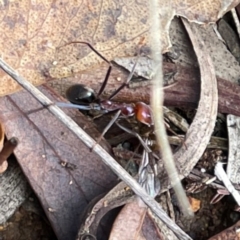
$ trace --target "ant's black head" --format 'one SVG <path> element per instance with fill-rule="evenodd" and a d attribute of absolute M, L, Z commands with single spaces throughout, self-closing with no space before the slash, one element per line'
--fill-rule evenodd
<path fill-rule="evenodd" d="M 96 98 L 96 97 L 93 90 L 81 84 L 75 84 L 68 88 L 66 92 L 66 96 L 69 101 L 74 104 L 84 104 L 92 103 Z"/>

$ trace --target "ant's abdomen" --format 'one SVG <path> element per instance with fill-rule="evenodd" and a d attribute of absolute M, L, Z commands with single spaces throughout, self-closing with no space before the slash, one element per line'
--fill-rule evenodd
<path fill-rule="evenodd" d="M 151 126 L 153 124 L 151 111 L 150 106 L 142 102 L 137 102 L 135 105 L 135 113 L 136 119 L 140 122 L 149 126 Z"/>

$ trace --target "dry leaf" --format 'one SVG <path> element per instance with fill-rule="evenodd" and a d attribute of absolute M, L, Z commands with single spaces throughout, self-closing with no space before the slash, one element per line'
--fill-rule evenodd
<path fill-rule="evenodd" d="M 94 2 L 90 0 L 84 1 L 77 0 L 63 1 L 58 0 L 53 2 L 31 2 L 25 0 L 21 1 L 4 1 L 0 3 L 1 14 L 2 18 L 0 29 L 1 38 L 0 43 L 0 47 L 1 57 L 24 77 L 34 84 L 38 85 L 44 82 L 49 78 L 62 78 L 84 70 L 93 66 L 102 60 L 88 48 L 80 44 L 73 44 L 60 48 L 59 47 L 72 41 L 88 41 L 107 58 L 112 61 L 115 57 L 130 56 L 135 55 L 140 39 L 145 36 L 146 45 L 144 50 L 148 52 L 148 32 L 149 26 L 148 15 L 148 2 L 143 0 L 131 2 L 125 0 L 121 2 L 107 1 L 98 1 Z M 170 45 L 168 34 L 168 30 L 172 19 L 174 15 L 179 15 L 184 16 L 191 20 L 200 23 L 215 22 L 224 12 L 237 5 L 238 1 L 194 1 L 176 2 L 164 1 L 160 0 L 161 4 L 160 12 L 164 19 L 163 25 L 165 30 L 161 37 L 164 42 L 164 51 L 166 51 Z M 2 82 L 0 93 L 1 96 L 14 92 L 20 88 L 12 79 L 0 70 L 0 75 Z"/>
<path fill-rule="evenodd" d="M 142 226 L 147 210 L 147 206 L 138 198 L 135 199 L 135 200 L 125 205 L 120 212 L 114 222 L 109 239 L 112 240 L 119 240 L 123 239 L 128 240 L 145 240 L 147 239 L 142 236 L 141 230 Z M 128 229 L 127 231 L 125 230 Z"/>
<path fill-rule="evenodd" d="M 116 183 L 116 177 L 106 165 L 104 165 L 97 155 L 88 148 L 55 117 L 46 109 L 41 106 L 28 92 L 24 91 L 0 99 L 1 108 L 0 119 L 4 122 L 7 136 L 16 136 L 19 140 L 19 145 L 15 151 L 15 154 L 22 169 L 38 197 L 53 228 L 59 240 L 74 239 L 77 234 L 80 223 L 80 215 L 90 200 L 98 195 L 107 191 Z M 68 115 L 74 119 L 81 127 L 85 126 L 86 131 L 93 137 L 97 133 L 95 127 L 82 115 L 78 111 L 74 111 L 65 109 Z M 47 88 L 41 87 L 42 92 L 54 101 L 63 101 Z"/>
<path fill-rule="evenodd" d="M 161 19 L 160 19 L 163 31 L 162 37 L 163 45 L 163 52 L 169 51 L 171 44 L 169 36 L 169 30 L 171 22 L 174 16 L 181 16 L 187 19 L 191 22 L 194 22 L 200 24 L 207 24 L 216 22 L 220 18 L 227 12 L 239 4 L 240 0 L 207 0 L 203 1 L 195 0 L 183 0 L 185 1 L 180 0 L 170 1 L 160 0 L 160 7 L 161 5 L 160 13 Z"/>
<path fill-rule="evenodd" d="M 102 60 L 88 48 L 79 44 L 57 49 L 61 46 L 68 42 L 84 40 L 89 42 L 102 52 L 109 59 L 118 56 L 133 55 L 138 42 L 146 33 L 148 29 L 147 21 L 148 15 L 148 11 L 147 2 L 143 0 L 137 2 L 121 1 L 93 1 L 89 0 L 85 1 L 66 0 L 31 2 L 25 0 L 21 1 L 0 1 L 1 18 L 0 33 L 1 34 L 0 47 L 1 57 L 24 77 L 32 83 L 36 85 L 43 83 L 50 76 L 59 78 L 85 69 Z M 11 93 L 21 88 L 12 79 L 0 70 L 1 83 L 0 96 Z"/>
<path fill-rule="evenodd" d="M 201 201 L 195 198 L 189 196 L 188 198 L 191 205 L 191 207 L 193 211 L 193 212 L 197 212 L 200 208 Z"/>
<path fill-rule="evenodd" d="M 145 240 L 152 239 L 156 240 L 165 239 L 169 239 L 156 224 L 150 216 L 146 213 L 147 209 L 145 204 L 139 203 L 139 199 L 135 199 L 135 200 L 127 204 L 123 207 L 121 211 L 118 215 L 113 225 L 110 237 L 108 238 L 111 240 Z"/>

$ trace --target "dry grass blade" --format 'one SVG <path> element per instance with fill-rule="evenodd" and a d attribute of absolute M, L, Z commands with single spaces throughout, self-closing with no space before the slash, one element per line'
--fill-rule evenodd
<path fill-rule="evenodd" d="M 227 189 L 233 196 L 238 205 L 239 207 L 240 205 L 240 195 L 238 191 L 236 190 L 232 184 L 223 168 L 223 164 L 225 163 L 219 162 L 218 162 L 215 167 L 215 174 L 218 178 L 218 179 L 222 181 Z"/>
<path fill-rule="evenodd" d="M 120 178 L 133 190 L 158 217 L 176 234 L 179 238 L 184 240 L 191 239 L 188 235 L 171 220 L 156 201 L 146 193 L 146 192 L 125 170 L 99 145 L 95 145 L 94 151 L 101 157 L 102 161 L 114 171 L 118 176 Z M 30 83 L 22 77 L 15 71 L 9 66 L 0 58 L 0 67 L 15 80 L 25 89 L 36 99 L 44 106 L 55 116 L 70 130 L 90 148 L 91 148 L 97 143 L 69 117 L 60 109 L 52 103 L 49 99 Z"/>
<path fill-rule="evenodd" d="M 240 25 L 239 20 L 237 15 L 236 10 L 234 7 L 232 10 L 231 8 L 231 12 L 235 23 L 237 30 L 239 38 L 240 36 Z"/>
<path fill-rule="evenodd" d="M 157 142 L 160 147 L 165 168 L 168 174 L 171 184 L 175 191 L 179 202 L 181 207 L 184 214 L 189 216 L 193 216 L 193 213 L 185 192 L 181 183 L 181 181 L 174 162 L 172 153 L 165 128 L 163 113 L 163 84 L 162 61 L 162 57 L 161 53 L 162 49 L 162 42 L 160 38 L 162 32 L 161 23 L 164 19 L 164 14 L 165 8 L 159 8 L 157 0 L 152 0 L 150 5 L 151 5 L 150 11 L 152 26 L 151 30 L 152 50 L 152 57 L 156 67 L 157 67 L 155 75 L 153 78 L 152 92 L 151 105 L 152 106 L 155 131 Z M 159 10 L 157 9 L 161 9 L 161 14 L 159 19 Z"/>

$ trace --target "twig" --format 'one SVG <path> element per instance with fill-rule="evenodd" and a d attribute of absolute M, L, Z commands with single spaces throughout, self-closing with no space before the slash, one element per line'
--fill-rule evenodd
<path fill-rule="evenodd" d="M 234 7 L 232 10 L 231 8 L 231 11 L 234 21 L 236 25 L 237 30 L 239 38 L 240 38 L 240 27 L 239 20 L 237 15 L 236 10 Z"/>
<path fill-rule="evenodd" d="M 212 136 L 208 145 L 207 146 L 208 149 L 217 149 L 228 150 L 228 141 L 227 139 L 218 137 Z M 171 145 L 181 145 L 184 141 L 185 137 L 183 135 L 180 135 L 176 136 L 168 136 L 168 139 Z M 153 143 L 155 142 L 153 141 L 152 141 Z"/>
<path fill-rule="evenodd" d="M 160 146 L 162 156 L 164 163 L 165 168 L 168 174 L 171 184 L 174 189 L 176 193 L 179 204 L 182 208 L 183 213 L 190 216 L 193 216 L 193 212 L 184 190 L 178 173 L 173 159 L 173 155 L 168 141 L 167 134 L 165 128 L 163 114 L 163 83 L 162 62 L 162 58 L 161 27 L 160 20 L 163 21 L 164 14 L 161 15 L 162 19 L 159 18 L 159 9 L 161 9 L 158 5 L 158 0 L 150 0 L 150 17 L 152 25 L 150 31 L 152 51 L 152 57 L 155 65 L 156 71 L 153 80 L 152 91 L 151 104 L 153 112 L 153 117 L 154 121 L 156 138 L 159 146 Z M 166 10 L 163 7 L 162 11 Z"/>
<path fill-rule="evenodd" d="M 230 181 L 226 173 L 223 168 L 223 164 L 225 163 L 219 162 L 218 162 L 215 167 L 215 174 L 218 178 L 218 179 L 222 181 L 227 189 L 233 196 L 238 205 L 239 207 L 240 205 L 240 195 L 239 193 L 234 187 Z"/>
<path fill-rule="evenodd" d="M 101 146 L 97 144 L 94 148 L 94 152 L 95 152 L 101 157 L 102 161 L 114 171 L 124 182 L 131 187 L 135 194 L 139 196 L 145 203 L 165 224 L 181 239 L 191 239 L 188 235 L 171 220 L 156 201 L 146 193 L 146 191 L 125 171 Z M 90 148 L 91 148 L 97 143 L 69 117 L 59 108 L 35 87 L 30 83 L 22 77 L 14 70 L 9 66 L 0 58 L 0 67 L 16 81 L 25 89 L 37 100 L 44 106 L 56 117 L 70 130 Z"/>

